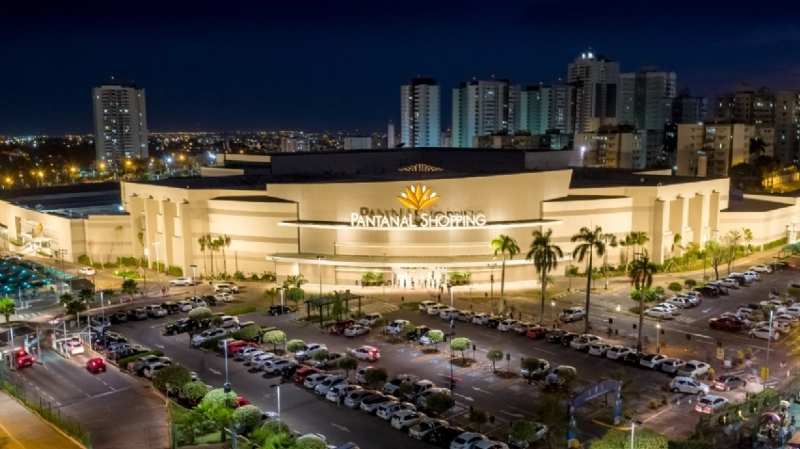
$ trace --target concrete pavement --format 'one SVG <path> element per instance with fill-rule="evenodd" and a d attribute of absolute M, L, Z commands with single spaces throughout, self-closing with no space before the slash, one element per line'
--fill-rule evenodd
<path fill-rule="evenodd" d="M 84 447 L 67 436 L 40 417 L 3 392 L 0 392 L 0 448 L 7 449 L 81 449 Z"/>

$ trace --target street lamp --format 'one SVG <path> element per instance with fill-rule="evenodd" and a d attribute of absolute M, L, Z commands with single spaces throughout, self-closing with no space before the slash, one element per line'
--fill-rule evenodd
<path fill-rule="evenodd" d="M 193 263 L 190 267 L 192 271 L 192 282 L 194 290 L 194 296 L 197 297 L 197 265 Z"/>
<path fill-rule="evenodd" d="M 279 382 L 278 384 L 274 384 L 270 385 L 270 388 L 272 388 L 276 390 L 276 394 L 277 414 L 278 421 L 280 421 L 281 413 L 281 399 L 280 388 L 281 384 Z"/>
<path fill-rule="evenodd" d="M 228 368 L 228 340 L 223 338 L 224 360 L 225 379 L 224 388 L 226 392 L 231 391 L 231 386 L 229 381 Z"/>
<path fill-rule="evenodd" d="M 319 295 L 321 298 L 322 294 L 322 278 L 321 265 L 321 261 L 323 258 L 322 254 L 317 256 L 318 268 L 319 289 Z"/>
<path fill-rule="evenodd" d="M 660 338 L 661 326 L 660 322 L 657 322 L 655 326 L 656 326 L 656 354 L 660 353 Z"/>

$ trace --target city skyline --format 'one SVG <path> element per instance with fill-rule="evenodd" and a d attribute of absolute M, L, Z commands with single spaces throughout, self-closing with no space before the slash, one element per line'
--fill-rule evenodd
<path fill-rule="evenodd" d="M 692 15 L 681 15 L 681 1 L 654 18 L 645 6 L 580 4 L 585 13 L 578 18 L 566 16 L 556 2 L 510 6 L 507 11 L 482 14 L 476 4 L 441 2 L 387 10 L 361 2 L 332 6 L 321 2 L 303 10 L 287 6 L 254 6 L 236 11 L 217 11 L 211 3 L 198 3 L 187 9 L 177 5 L 160 7 L 156 16 L 146 4 L 133 15 L 106 6 L 101 14 L 89 5 L 66 9 L 56 6 L 33 13 L 15 6 L 0 20 L 7 45 L 1 52 L 14 68 L 1 74 L 6 107 L 0 109 L 0 134 L 89 132 L 91 128 L 91 88 L 115 76 L 121 81 L 132 81 L 148 90 L 149 124 L 153 130 L 220 130 L 302 128 L 311 130 L 356 129 L 364 132 L 383 131 L 388 120 L 400 124 L 396 87 L 417 75 L 434 77 L 443 89 L 443 126 L 450 123 L 449 91 L 468 79 L 507 78 L 522 85 L 553 82 L 566 76 L 567 64 L 588 47 L 618 62 L 623 72 L 634 72 L 647 65 L 678 73 L 678 88 L 690 87 L 694 93 L 712 96 L 748 83 L 753 87 L 790 88 L 800 86 L 800 71 L 791 56 L 800 45 L 800 30 L 789 21 L 796 6 L 769 2 L 757 13 L 718 8 L 715 2 L 692 7 Z"/>

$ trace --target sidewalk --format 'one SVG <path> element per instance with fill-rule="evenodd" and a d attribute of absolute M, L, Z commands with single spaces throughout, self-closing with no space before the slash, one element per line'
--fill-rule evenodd
<path fill-rule="evenodd" d="M 7 449 L 50 449 L 54 448 L 65 449 L 78 449 L 83 447 L 67 437 L 37 415 L 26 408 L 5 393 L 0 392 L 0 447 Z"/>

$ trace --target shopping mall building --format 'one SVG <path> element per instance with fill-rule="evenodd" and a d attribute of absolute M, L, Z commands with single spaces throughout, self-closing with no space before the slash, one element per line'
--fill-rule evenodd
<path fill-rule="evenodd" d="M 674 236 L 680 233 L 682 245 L 717 239 L 732 229 L 752 229 L 754 246 L 782 239 L 796 240 L 795 226 L 800 220 L 800 204 L 795 196 L 730 197 L 728 179 L 673 176 L 664 173 L 601 169 L 571 168 L 571 151 L 543 151 L 438 149 L 401 149 L 397 150 L 278 154 L 260 157 L 220 157 L 220 165 L 204 169 L 202 177 L 120 183 L 115 202 L 104 209 L 86 199 L 80 205 L 98 209 L 75 216 L 46 205 L 60 196 L 39 191 L 5 195 L 0 202 L 0 237 L 16 251 L 59 250 L 70 261 L 85 253 L 96 260 L 121 256 L 143 257 L 182 269 L 187 275 L 221 271 L 251 273 L 275 270 L 279 277 L 294 274 L 327 284 L 355 285 L 366 272 L 382 273 L 385 280 L 399 286 L 438 286 L 453 272 L 470 273 L 472 282 L 484 282 L 498 273 L 502 257 L 493 253 L 489 242 L 500 233 L 513 236 L 523 252 L 508 262 L 507 277 L 512 280 L 535 279 L 532 263 L 524 259 L 534 229 L 553 229 L 554 241 L 564 249 L 567 263 L 574 244 L 569 240 L 582 226 L 597 227 L 621 237 L 632 231 L 645 231 L 651 240 L 645 245 L 654 261 L 663 261 L 675 252 Z M 198 243 L 203 236 L 230 236 L 230 243 L 212 251 Z M 610 248 L 608 262 L 618 263 L 621 248 Z M 45 198 L 39 206 L 30 198 Z"/>

